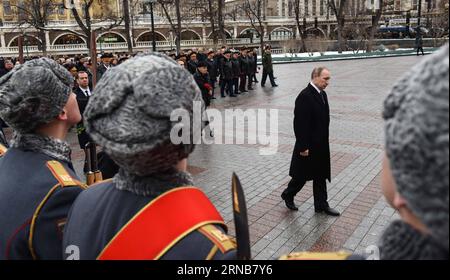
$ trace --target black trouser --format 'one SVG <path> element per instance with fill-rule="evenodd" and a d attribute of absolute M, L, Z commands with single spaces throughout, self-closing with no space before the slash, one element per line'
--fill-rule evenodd
<path fill-rule="evenodd" d="M 233 78 L 233 83 L 234 93 L 235 95 L 239 94 L 239 77 L 235 77 L 237 78 Z M 231 93 L 233 93 L 233 90 L 231 90 Z"/>
<path fill-rule="evenodd" d="M 247 79 L 247 75 L 245 74 L 241 74 L 240 79 L 240 84 L 239 89 L 242 93 L 243 92 L 246 90 Z"/>
<path fill-rule="evenodd" d="M 227 88 L 227 92 L 230 96 L 231 95 L 233 88 L 233 80 L 231 79 L 227 80 L 222 80 L 221 85 L 221 96 L 225 96 L 225 88 Z"/>
<path fill-rule="evenodd" d="M 253 82 L 258 83 L 258 81 L 256 77 L 256 72 L 252 74 L 252 76 Z"/>
<path fill-rule="evenodd" d="M 251 89 L 252 87 L 253 79 L 252 81 L 253 77 L 253 74 L 249 74 L 247 75 L 248 83 L 248 89 Z"/>
<path fill-rule="evenodd" d="M 328 199 L 327 194 L 326 179 L 317 179 L 313 181 L 313 188 L 314 204 L 315 210 L 322 210 L 329 207 L 327 200 Z M 296 194 L 302 189 L 306 182 L 307 181 L 292 178 L 287 187 L 283 192 L 284 196 L 288 199 L 293 199 Z"/>
<path fill-rule="evenodd" d="M 211 79 L 210 82 L 211 87 L 212 85 L 212 93 L 211 97 L 214 97 L 215 91 L 215 87 L 216 81 L 215 79 Z"/>
<path fill-rule="evenodd" d="M 265 83 L 268 75 L 270 80 L 272 86 L 276 85 L 275 84 L 273 73 L 273 71 L 271 71 L 269 72 L 264 69 L 263 70 L 261 85 L 265 85 Z"/>
<path fill-rule="evenodd" d="M 424 54 L 423 47 L 418 47 L 417 50 L 417 57 L 419 54 L 419 49 L 421 52 L 423 56 Z"/>

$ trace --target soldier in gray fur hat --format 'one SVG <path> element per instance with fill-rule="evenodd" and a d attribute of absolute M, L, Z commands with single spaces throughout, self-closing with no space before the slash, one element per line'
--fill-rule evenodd
<path fill-rule="evenodd" d="M 149 55 L 137 56 L 108 71 L 97 86 L 84 115 L 87 130 L 95 142 L 101 145 L 109 156 L 121 167 L 113 179 L 93 186 L 83 193 L 74 205 L 64 234 L 64 246 L 76 245 L 80 250 L 80 258 L 105 260 L 116 259 L 233 259 L 236 255 L 235 244 L 226 234 L 226 227 L 219 213 L 200 189 L 193 187 L 192 177 L 187 171 L 187 158 L 194 148 L 193 141 L 173 145 L 170 135 L 173 128 L 180 124 L 181 120 L 171 121 L 171 113 L 177 109 L 185 110 L 192 121 L 193 111 L 193 101 L 202 102 L 200 91 L 191 74 L 186 70 L 179 67 L 175 61 L 162 54 L 153 53 Z M 194 125 L 191 121 L 190 130 L 191 136 Z"/>
<path fill-rule="evenodd" d="M 64 141 L 69 128 L 81 120 L 75 94 L 71 92 L 72 80 L 70 73 L 54 61 L 45 58 L 30 61 L 15 68 L 0 79 L 0 117 L 16 132 L 10 149 L 0 159 L 0 229 L 0 259 L 61 259 L 62 241 L 62 233 L 71 204 L 82 190 L 83 186 L 78 180 L 71 163 L 69 145 Z"/>
<path fill-rule="evenodd" d="M 385 101 L 383 116 L 385 120 L 385 141 L 386 155 L 383 162 L 382 183 L 384 194 L 387 200 L 399 213 L 401 220 L 395 221 L 389 226 L 380 241 L 380 251 L 382 259 L 448 259 L 449 249 L 449 46 L 447 45 L 438 52 L 422 61 L 398 81 Z"/>

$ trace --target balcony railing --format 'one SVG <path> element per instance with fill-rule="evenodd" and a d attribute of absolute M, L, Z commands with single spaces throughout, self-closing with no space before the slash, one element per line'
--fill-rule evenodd
<path fill-rule="evenodd" d="M 88 49 L 86 44 L 64 44 L 60 45 L 55 45 L 47 46 L 47 52 L 50 54 L 87 53 Z M 128 48 L 127 43 L 97 43 L 97 49 L 99 52 L 106 51 L 112 52 L 117 51 L 126 51 Z M 181 48 L 202 47 L 213 47 L 213 39 L 208 39 L 206 40 L 181 40 Z M 17 56 L 19 51 L 19 47 L 5 47 L 0 49 L 0 56 Z M 229 39 L 226 41 L 228 46 L 239 45 L 250 45 L 250 39 L 246 38 L 242 38 L 240 39 Z M 157 41 L 156 44 L 158 50 L 167 50 L 175 47 L 175 42 L 165 41 Z M 31 55 L 39 55 L 43 52 L 36 46 L 24 46 L 24 53 Z M 137 42 L 134 48 L 137 51 L 151 50 L 152 42 Z M 254 41 L 255 45 L 260 41 Z M 221 44 L 221 40 L 219 40 L 219 44 Z"/>

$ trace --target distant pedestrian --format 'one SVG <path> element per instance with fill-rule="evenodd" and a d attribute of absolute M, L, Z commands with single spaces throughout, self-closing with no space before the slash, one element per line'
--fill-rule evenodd
<path fill-rule="evenodd" d="M 270 46 L 266 46 L 265 50 L 264 51 L 262 59 L 263 69 L 263 73 L 261 82 L 261 86 L 265 88 L 265 83 L 268 75 L 272 86 L 272 87 L 276 87 L 278 86 L 275 82 L 273 71 L 271 48 Z"/>
<path fill-rule="evenodd" d="M 424 55 L 423 46 L 423 40 L 422 36 L 420 32 L 420 29 L 418 29 L 415 42 L 416 47 L 417 51 L 417 56 L 419 56 L 419 51 L 421 51 L 422 55 Z"/>

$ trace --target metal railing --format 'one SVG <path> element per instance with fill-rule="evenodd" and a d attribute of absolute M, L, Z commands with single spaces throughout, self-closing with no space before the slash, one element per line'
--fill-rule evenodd
<path fill-rule="evenodd" d="M 86 44 L 59 44 L 55 45 L 47 46 L 47 52 L 50 54 L 85 53 L 89 52 Z M 129 48 L 126 42 L 122 42 L 120 43 L 97 43 L 97 51 L 125 51 Z M 181 40 L 181 48 L 198 47 L 212 47 L 214 44 L 212 39 L 205 40 Z M 250 45 L 252 41 L 248 38 L 241 38 L 237 39 L 227 39 L 225 43 L 229 46 L 237 45 Z M 0 48 L 0 56 L 5 56 L 9 55 L 14 56 L 18 55 L 19 49 L 16 45 L 12 47 L 6 47 Z M 157 41 L 156 45 L 158 49 L 166 49 L 175 48 L 175 42 L 167 41 Z M 38 46 L 24 46 L 24 53 L 27 53 L 31 55 L 38 55 L 42 53 Z M 134 47 L 137 51 L 147 50 L 151 48 L 152 42 L 142 41 L 144 42 L 137 42 Z M 253 44 L 258 44 L 259 40 L 253 40 Z M 219 45 L 222 45 L 222 40 L 219 40 Z"/>

